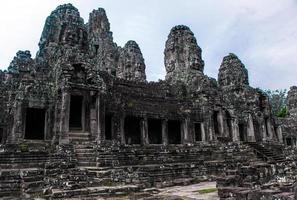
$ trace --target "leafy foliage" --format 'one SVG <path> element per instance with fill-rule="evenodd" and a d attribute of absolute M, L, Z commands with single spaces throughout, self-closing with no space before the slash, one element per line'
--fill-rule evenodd
<path fill-rule="evenodd" d="M 276 114 L 277 117 L 283 118 L 287 116 L 288 112 L 288 111 L 287 107 L 282 107 Z"/>
<path fill-rule="evenodd" d="M 287 115 L 288 111 L 286 106 L 286 102 L 287 90 L 285 89 L 283 90 L 266 90 L 264 91 L 267 95 L 269 99 L 272 109 L 273 116 L 274 115 L 278 117 L 284 117 Z"/>

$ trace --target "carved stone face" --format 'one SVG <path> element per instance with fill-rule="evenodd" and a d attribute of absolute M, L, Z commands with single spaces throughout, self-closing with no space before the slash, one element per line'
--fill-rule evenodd
<path fill-rule="evenodd" d="M 188 27 L 182 26 L 177 26 L 172 29 L 170 33 L 166 42 L 166 47 L 164 52 L 165 56 L 164 61 L 167 73 L 170 73 L 174 71 L 183 73 L 187 71 L 187 69 L 203 71 L 204 63 L 201 57 L 201 50 L 196 41 L 194 35 Z"/>

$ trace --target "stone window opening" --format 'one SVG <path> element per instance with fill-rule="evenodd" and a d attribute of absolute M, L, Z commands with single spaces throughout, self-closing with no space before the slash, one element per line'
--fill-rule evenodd
<path fill-rule="evenodd" d="M 133 144 L 140 144 L 141 142 L 141 118 L 132 116 L 128 116 L 125 118 L 124 125 L 125 143 L 130 145 Z"/>
<path fill-rule="evenodd" d="M 181 144 L 181 125 L 180 121 L 176 120 L 168 120 L 168 130 L 169 144 Z"/>
<path fill-rule="evenodd" d="M 194 123 L 195 138 L 196 143 L 198 141 L 202 141 L 202 132 L 201 127 L 202 129 L 201 124 L 202 123 Z"/>
<path fill-rule="evenodd" d="M 245 131 L 245 127 L 243 123 L 240 123 L 238 124 L 239 132 L 240 141 L 246 141 Z"/>
<path fill-rule="evenodd" d="M 71 95 L 70 106 L 70 113 L 69 124 L 69 128 L 72 130 L 82 130 L 82 114 L 83 98 L 84 97 L 80 96 Z"/>
<path fill-rule="evenodd" d="M 293 146 L 292 138 L 286 138 L 286 145 L 289 146 Z"/>
<path fill-rule="evenodd" d="M 26 113 L 25 133 L 25 135 L 24 139 L 35 140 L 42 140 L 44 139 L 45 125 L 45 109 L 35 108 L 27 108 Z"/>
<path fill-rule="evenodd" d="M 113 136 L 112 131 L 112 115 L 110 114 L 106 114 L 105 117 L 105 140 L 112 140 L 112 134 Z"/>
<path fill-rule="evenodd" d="M 149 143 L 152 144 L 162 144 L 162 121 L 159 119 L 148 119 L 148 131 Z"/>
<path fill-rule="evenodd" d="M 95 51 L 96 56 L 98 53 L 99 45 L 94 45 Z"/>

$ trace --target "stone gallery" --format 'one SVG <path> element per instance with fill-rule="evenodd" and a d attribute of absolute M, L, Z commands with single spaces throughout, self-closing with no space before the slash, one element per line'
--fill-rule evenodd
<path fill-rule="evenodd" d="M 0 71 L 0 142 L 0 197 L 60 199 L 67 198 L 85 198 L 100 197 L 107 198 L 133 195 L 135 199 L 158 199 L 157 192 L 158 188 L 176 185 L 184 185 L 213 180 L 217 182 L 217 191 L 221 199 L 294 199 L 294 186 L 297 175 L 295 151 L 297 128 L 297 87 L 292 87 L 288 94 L 289 117 L 279 119 L 272 115 L 271 108 L 267 95 L 259 89 L 249 86 L 248 72 L 244 65 L 236 55 L 231 53 L 223 58 L 218 74 L 218 80 L 204 75 L 204 62 L 201 55 L 202 51 L 189 27 L 182 25 L 175 26 L 170 31 L 164 50 L 165 80 L 150 82 L 146 81 L 145 64 L 139 45 L 134 41 L 128 41 L 123 48 L 114 43 L 108 20 L 104 9 L 100 8 L 90 13 L 88 22 L 84 23 L 77 9 L 70 4 L 66 4 L 57 7 L 46 20 L 36 57 L 32 58 L 29 51 L 18 51 L 6 71 Z"/>

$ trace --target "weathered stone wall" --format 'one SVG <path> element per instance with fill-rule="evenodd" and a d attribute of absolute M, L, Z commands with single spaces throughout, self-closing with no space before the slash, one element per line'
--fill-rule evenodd
<path fill-rule="evenodd" d="M 140 49 L 136 42 L 130 41 L 122 48 L 118 47 L 113 41 L 109 23 L 105 12 L 102 8 L 92 11 L 87 24 L 85 24 L 77 9 L 70 4 L 58 6 L 47 18 L 39 44 L 40 48 L 36 58 L 32 58 L 29 51 L 19 51 L 4 75 L 5 79 L 3 83 L 8 93 L 8 106 L 3 110 L 9 110 L 5 115 L 6 119 L 10 118 L 11 124 L 6 124 L 9 141 L 16 142 L 24 139 L 26 108 L 41 108 L 46 110 L 46 134 L 45 138 L 54 142 L 69 142 L 69 125 L 71 96 L 78 95 L 83 96 L 83 131 L 89 131 L 94 139 L 104 140 L 104 129 L 105 113 L 112 113 L 117 116 L 115 120 L 114 135 L 118 135 L 114 139 L 120 142 L 121 138 L 119 134 L 120 122 L 127 115 L 139 116 L 145 121 L 148 117 L 165 120 L 180 120 L 182 128 L 182 140 L 186 143 L 193 143 L 195 134 L 194 123 L 200 123 L 204 140 L 214 140 L 222 138 L 232 141 L 267 141 L 276 140 L 273 122 L 267 97 L 257 90 L 249 86 L 247 70 L 238 58 L 233 53 L 224 58 L 219 73 L 219 83 L 203 74 L 204 62 L 201 55 L 202 51 L 198 45 L 193 33 L 187 26 L 180 25 L 172 28 L 168 36 L 164 52 L 165 56 L 164 61 L 167 74 L 165 80 L 154 83 L 146 83 L 145 63 Z"/>

